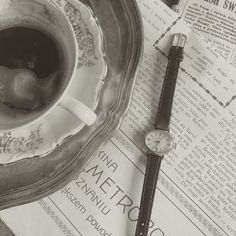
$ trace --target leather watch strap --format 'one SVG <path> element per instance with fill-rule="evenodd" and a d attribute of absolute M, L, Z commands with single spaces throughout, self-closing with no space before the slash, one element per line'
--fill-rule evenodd
<path fill-rule="evenodd" d="M 135 236 L 142 236 L 147 235 L 151 214 L 153 202 L 154 194 L 155 196 L 156 185 L 160 168 L 161 164 L 162 157 L 161 156 L 157 156 L 150 153 L 148 153 L 148 155 L 146 169 L 143 186 L 143 189 L 141 199 L 139 216 L 137 224 Z"/>
<path fill-rule="evenodd" d="M 170 50 L 169 54 L 169 58 L 165 76 L 159 101 L 158 111 L 157 114 L 155 126 L 156 129 L 169 130 L 170 119 L 173 100 L 177 76 L 179 69 L 179 65 L 183 58 L 183 48 L 177 47 L 172 47 Z"/>
<path fill-rule="evenodd" d="M 159 157 L 150 153 L 148 153 L 148 155 L 146 169 L 143 185 L 143 189 L 141 199 L 140 207 L 139 212 L 139 216 L 137 224 L 135 236 L 142 236 L 147 235 L 152 209 L 153 201 L 150 201 L 150 199 L 153 199 L 155 195 L 156 187 L 157 180 L 161 164 L 162 157 L 160 155 Z"/>
<path fill-rule="evenodd" d="M 171 112 L 174 94 L 179 66 L 183 58 L 183 48 L 185 44 L 186 40 L 186 36 L 182 34 L 175 34 L 173 39 L 172 46 L 169 52 L 168 58 L 169 58 L 164 80 L 160 97 L 159 102 L 158 110 L 156 119 L 155 128 L 160 130 L 169 131 L 169 127 L 171 115 Z M 135 236 L 146 236 L 148 233 L 149 224 L 151 215 L 153 202 L 155 194 L 156 185 L 160 169 L 161 163 L 163 156 L 154 154 L 148 152 L 147 157 L 147 162 L 145 175 L 144 179 L 143 188 L 141 199 L 140 208 L 136 230 Z"/>
<path fill-rule="evenodd" d="M 171 8 L 173 5 L 178 5 L 178 4 L 180 0 L 166 0 L 165 3 L 165 4 Z"/>

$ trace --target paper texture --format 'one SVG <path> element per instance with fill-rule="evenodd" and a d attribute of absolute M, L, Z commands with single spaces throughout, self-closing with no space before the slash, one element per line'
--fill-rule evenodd
<path fill-rule="evenodd" d="M 156 0 L 139 0 L 138 3 L 142 14 L 145 34 L 145 43 L 143 60 L 138 73 L 130 108 L 119 130 L 109 142 L 95 153 L 90 163 L 84 167 L 84 171 L 69 184 L 54 194 L 37 202 L 2 211 L 0 216 L 11 228 L 17 236 L 42 236 L 46 235 L 69 236 L 127 236 L 134 235 L 137 219 L 143 181 L 146 158 L 146 150 L 143 143 L 145 133 L 153 128 L 160 92 L 167 63 L 167 55 L 171 42 L 172 35 L 177 32 L 186 33 L 188 40 L 185 49 L 185 58 L 181 65 L 175 95 L 170 130 L 177 144 L 177 148 L 164 158 L 159 176 L 148 236 L 236 236 L 236 111 L 235 107 L 236 93 L 235 68 L 227 64 L 223 57 L 218 55 L 208 43 L 190 30 L 180 18 L 160 1 Z"/>
<path fill-rule="evenodd" d="M 236 67 L 236 0 L 180 0 L 178 5 L 173 6 L 173 10 L 174 10 L 187 22 L 196 30 L 199 32 L 213 44 L 217 47 L 217 51 L 222 54 L 225 59 L 229 62 Z"/>

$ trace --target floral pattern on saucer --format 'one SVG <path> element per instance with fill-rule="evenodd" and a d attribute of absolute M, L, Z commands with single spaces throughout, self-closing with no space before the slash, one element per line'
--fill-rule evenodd
<path fill-rule="evenodd" d="M 69 19 L 72 25 L 75 32 L 78 44 L 79 51 L 78 66 L 79 67 L 85 66 L 89 67 L 90 66 L 94 66 L 95 62 L 97 58 L 95 54 L 95 46 L 93 34 L 92 34 L 87 26 L 87 24 L 84 19 L 79 10 L 69 1 L 67 1 L 57 0 L 56 2 L 63 8 L 65 13 Z M 80 24 L 77 23 L 80 22 Z"/>
<path fill-rule="evenodd" d="M 51 0 L 60 6 L 70 21 L 75 32 L 78 44 L 79 54 L 76 73 L 68 91 L 69 95 L 76 98 L 94 110 L 97 105 L 99 94 L 102 88 L 107 70 L 107 65 L 105 61 L 105 57 L 103 45 L 103 39 L 101 30 L 92 11 L 86 6 L 77 0 Z M 70 113 L 58 105 L 45 117 L 29 126 L 28 126 L 11 131 L 0 132 L 0 164 L 8 164 L 25 158 L 42 157 L 51 152 L 68 137 L 80 131 L 85 125 Z"/>

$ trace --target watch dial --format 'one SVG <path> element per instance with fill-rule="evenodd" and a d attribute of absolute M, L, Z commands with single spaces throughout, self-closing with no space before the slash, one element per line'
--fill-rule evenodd
<path fill-rule="evenodd" d="M 169 133 L 167 131 L 161 130 L 153 130 L 146 135 L 145 142 L 146 145 L 151 152 L 159 155 L 163 155 L 167 153 L 172 149 L 173 145 L 173 140 Z"/>

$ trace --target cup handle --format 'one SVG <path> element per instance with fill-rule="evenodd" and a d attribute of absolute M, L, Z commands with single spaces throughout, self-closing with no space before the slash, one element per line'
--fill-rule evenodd
<path fill-rule="evenodd" d="M 64 95 L 60 102 L 59 101 L 59 106 L 63 107 L 66 110 L 75 116 L 87 125 L 90 126 L 96 121 L 97 115 L 88 107 L 76 99 L 68 95 Z"/>

